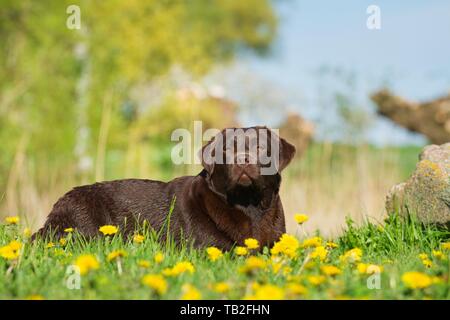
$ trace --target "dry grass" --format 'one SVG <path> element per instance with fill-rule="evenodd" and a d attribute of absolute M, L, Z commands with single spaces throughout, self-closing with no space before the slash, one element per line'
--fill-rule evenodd
<path fill-rule="evenodd" d="M 281 194 L 287 220 L 288 231 L 295 232 L 296 228 L 292 218 L 295 213 L 304 213 L 310 216 L 310 222 L 305 226 L 307 233 L 312 233 L 317 230 L 322 234 L 328 236 L 337 236 L 343 231 L 346 217 L 350 217 L 358 223 L 368 218 L 371 222 L 382 221 L 386 214 L 384 206 L 386 196 L 390 188 L 406 178 L 412 170 L 417 157 L 418 148 L 392 149 L 377 149 L 366 146 L 361 146 L 356 148 L 327 144 L 312 146 L 305 158 L 299 160 L 293 169 L 294 172 L 287 176 L 282 186 Z"/>

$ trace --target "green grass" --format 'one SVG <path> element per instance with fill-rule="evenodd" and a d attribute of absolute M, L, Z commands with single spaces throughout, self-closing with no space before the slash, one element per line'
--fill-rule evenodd
<path fill-rule="evenodd" d="M 197 250 L 188 245 L 177 247 L 170 241 L 160 245 L 154 232 L 140 230 L 146 239 L 140 244 L 122 238 L 119 234 L 112 237 L 101 237 L 88 241 L 75 234 L 69 235 L 65 247 L 58 243 L 51 248 L 47 248 L 48 243 L 41 241 L 31 242 L 22 236 L 22 227 L 15 225 L 0 225 L 0 246 L 4 246 L 15 238 L 23 243 L 18 260 L 7 260 L 0 257 L 0 299 L 23 299 L 33 295 L 39 295 L 46 299 L 179 299 L 184 293 L 183 285 L 190 284 L 199 290 L 203 299 L 241 299 L 258 291 L 256 283 L 261 285 L 270 284 L 275 287 L 259 287 L 260 294 L 266 298 L 280 294 L 286 298 L 301 299 L 336 299 L 340 298 L 371 299 L 450 299 L 449 272 L 449 250 L 441 260 L 432 256 L 432 250 L 438 250 L 443 242 L 449 241 L 449 232 L 432 227 L 424 227 L 412 219 L 402 220 L 395 215 L 390 217 L 381 225 L 367 222 L 358 228 L 349 220 L 346 232 L 335 241 L 339 246 L 329 251 L 325 261 L 311 259 L 305 263 L 305 258 L 312 249 L 299 249 L 297 259 L 285 258 L 281 270 L 275 273 L 272 266 L 246 274 L 239 271 L 245 263 L 246 257 L 238 257 L 232 252 L 225 252 L 223 257 L 213 262 L 208 259 L 205 250 Z M 172 277 L 165 276 L 168 287 L 166 294 L 159 296 L 141 281 L 145 274 L 161 274 L 163 269 L 183 260 L 190 261 L 194 266 L 195 272 Z M 363 251 L 361 262 L 382 265 L 381 289 L 368 289 L 367 278 L 375 276 L 359 273 L 356 264 L 342 262 L 340 258 L 346 251 L 357 247 Z M 67 269 L 80 254 L 93 254 L 98 260 L 101 266 L 81 277 L 81 289 L 71 290 L 67 288 Z M 402 281 L 402 275 L 409 271 L 419 271 L 435 279 L 436 283 L 421 289 L 408 289 Z M 335 265 L 343 271 L 337 276 L 325 276 L 326 282 L 317 286 L 310 283 L 309 276 L 322 274 L 322 265 Z M 122 271 L 119 275 L 117 260 L 108 263 L 107 256 L 110 252 L 120 249 L 126 251 L 128 256 L 119 259 Z M 213 285 L 219 282 L 227 282 L 231 289 L 225 293 L 214 292 Z M 289 288 L 288 283 L 295 283 L 307 289 L 306 293 L 294 294 Z M 426 268 L 419 257 L 419 253 L 426 253 L 434 265 L 430 268 Z M 258 255 L 269 264 L 271 254 L 265 247 Z M 159 264 L 152 259 L 158 251 L 164 253 L 165 259 Z M 150 268 L 143 268 L 138 265 L 138 260 L 149 260 Z M 300 226 L 297 235 L 303 234 Z"/>

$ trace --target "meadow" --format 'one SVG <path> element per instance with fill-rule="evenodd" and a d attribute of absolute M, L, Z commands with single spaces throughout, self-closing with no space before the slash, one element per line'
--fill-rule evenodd
<path fill-rule="evenodd" d="M 449 232 L 432 226 L 423 226 L 411 218 L 406 220 L 386 213 L 384 207 L 385 196 L 392 185 L 407 178 L 414 168 L 420 147 L 384 148 L 330 144 L 313 144 L 302 158 L 295 160 L 285 173 L 281 193 L 286 217 L 287 233 L 273 249 L 261 248 L 251 240 L 245 245 L 230 252 L 222 252 L 213 248 L 195 249 L 187 243 L 178 248 L 169 240 L 164 246 L 157 240 L 165 236 L 146 229 L 138 230 L 132 239 L 123 239 L 119 231 L 89 241 L 79 236 L 75 230 L 67 230 L 67 236 L 62 240 L 30 242 L 29 235 L 41 225 L 53 202 L 73 185 L 92 182 L 100 177 L 92 177 L 84 181 L 66 169 L 66 175 L 58 177 L 56 169 L 41 167 L 40 172 L 33 172 L 33 161 L 16 162 L 9 177 L 14 180 L 14 169 L 21 176 L 3 199 L 3 212 L 21 212 L 20 216 L 3 214 L 4 223 L 0 227 L 0 299 L 243 299 L 450 299 L 449 289 L 450 247 Z M 105 179 L 116 179 L 124 176 L 153 177 L 151 168 L 133 164 L 134 172 L 122 165 L 127 155 L 109 155 L 105 161 Z M 183 174 L 194 174 L 198 168 L 176 167 L 163 171 L 159 170 L 157 178 L 166 179 Z"/>
<path fill-rule="evenodd" d="M 353 71 L 353 58 L 365 46 L 342 42 L 341 49 L 350 48 L 351 54 L 332 50 L 321 50 L 320 60 L 292 59 L 292 65 L 281 63 L 277 75 L 288 75 L 290 70 L 298 81 L 281 82 L 270 74 L 252 68 L 264 60 L 291 56 L 291 52 L 309 54 L 305 48 L 314 47 L 322 36 L 312 27 L 314 46 L 297 47 L 300 33 L 289 21 L 299 21 L 285 13 L 305 12 L 310 17 L 308 9 L 266 0 L 228 1 L 1 1 L 0 35 L 0 299 L 449 299 L 449 232 L 432 226 L 423 226 L 412 218 L 404 219 L 385 211 L 385 198 L 392 186 L 407 179 L 414 169 L 421 146 L 388 146 L 399 141 L 392 130 L 392 141 L 387 137 L 385 147 L 370 146 L 372 129 L 384 130 L 370 101 L 361 97 L 371 95 L 369 91 L 388 86 L 394 93 L 399 86 L 408 88 L 412 100 L 443 90 L 416 70 L 427 70 L 415 64 L 402 71 L 390 68 L 405 63 L 401 55 L 381 55 L 382 59 L 363 53 L 367 67 Z M 175 129 L 193 130 L 194 121 L 202 121 L 202 129 L 235 127 L 257 122 L 281 129 L 292 122 L 293 138 L 302 138 L 299 151 L 305 150 L 306 142 L 313 138 L 305 153 L 297 156 L 284 171 L 280 193 L 286 218 L 287 234 L 272 249 L 261 247 L 251 239 L 228 253 L 215 248 L 194 249 L 188 242 L 176 247 L 168 238 L 162 246 L 159 239 L 165 236 L 143 227 L 130 239 L 123 239 L 115 226 L 104 226 L 102 236 L 88 241 L 69 228 L 64 239 L 31 242 L 30 235 L 43 224 L 55 201 L 74 187 L 99 181 L 138 178 L 168 181 L 178 176 L 199 174 L 201 167 L 197 165 L 176 166 L 170 156 L 174 145 L 170 138 Z M 396 74 L 411 74 L 431 85 L 423 86 L 405 81 Z M 298 131 L 300 111 L 314 130 Z M 390 48 L 392 42 L 385 32 L 377 48 Z M 363 18 L 359 26 L 349 25 L 348 30 L 367 30 Z M 436 70 L 443 69 L 438 60 L 430 57 Z M 375 60 L 381 75 L 371 74 Z M 405 39 L 418 39 L 402 32 Z M 296 46 L 283 41 L 293 38 Z M 291 38 L 283 32 L 295 32 Z"/>
<path fill-rule="evenodd" d="M 123 239 L 115 226 L 103 226 L 100 231 L 103 235 L 96 239 L 88 241 L 71 229 L 66 230 L 67 236 L 58 240 L 29 242 L 30 230 L 22 227 L 17 217 L 8 217 L 0 228 L 0 299 L 229 299 L 450 299 L 450 251 L 449 232 L 423 226 L 411 219 L 402 220 L 395 215 L 390 216 L 383 225 L 366 222 L 358 227 L 349 219 L 346 232 L 334 240 L 324 238 L 319 235 L 307 236 L 303 228 L 308 222 L 308 216 L 299 214 L 295 216 L 297 227 L 296 235 L 283 235 L 272 249 L 261 248 L 255 239 L 247 239 L 244 244 L 229 252 L 223 252 L 216 248 L 195 249 L 187 244 L 178 247 L 164 235 L 144 228 L 129 239 Z M 163 246 L 157 240 L 162 238 L 167 240 Z"/>

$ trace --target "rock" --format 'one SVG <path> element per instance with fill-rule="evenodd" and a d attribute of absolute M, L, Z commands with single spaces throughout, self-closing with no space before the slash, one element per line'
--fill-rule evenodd
<path fill-rule="evenodd" d="M 381 90 L 370 97 L 376 104 L 380 115 L 390 118 L 394 122 L 407 129 L 425 135 L 432 143 L 439 144 L 450 142 L 450 95 L 431 101 L 423 103 L 411 102 L 394 95 L 387 90 Z"/>
<path fill-rule="evenodd" d="M 443 225 L 450 226 L 450 142 L 442 145 L 430 145 L 424 148 L 419 157 L 419 161 L 414 172 L 408 180 L 393 187 L 388 194 L 386 204 L 386 209 L 388 213 L 399 213 L 402 217 L 413 213 L 422 223 Z"/>
<path fill-rule="evenodd" d="M 283 123 L 279 128 L 280 136 L 284 138 L 291 143 L 296 147 L 296 157 L 300 157 L 304 153 L 312 139 L 314 131 L 314 126 L 299 115 L 295 113 L 288 113 L 287 117 Z"/>

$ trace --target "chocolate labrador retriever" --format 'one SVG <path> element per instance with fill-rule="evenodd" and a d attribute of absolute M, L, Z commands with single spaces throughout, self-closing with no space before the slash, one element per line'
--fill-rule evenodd
<path fill-rule="evenodd" d="M 215 246 L 222 249 L 227 250 L 249 238 L 256 238 L 262 246 L 271 246 L 285 231 L 285 222 L 282 204 L 278 193 L 281 180 L 280 172 L 289 164 L 295 153 L 295 148 L 271 130 L 264 127 L 224 129 L 202 148 L 201 160 L 204 168 L 197 176 L 183 176 L 166 183 L 152 180 L 130 179 L 98 183 L 91 185 L 77 187 L 60 198 L 54 206 L 44 226 L 33 236 L 46 237 L 51 233 L 57 237 L 63 236 L 65 228 L 76 228 L 79 233 L 88 237 L 98 235 L 100 225 L 117 225 L 120 231 L 127 235 L 133 234 L 138 225 L 146 221 L 150 227 L 158 231 L 166 227 L 166 222 L 170 221 L 169 231 L 171 235 L 178 244 L 182 239 L 192 241 L 195 247 Z M 174 207 L 168 220 L 168 215 L 174 198 Z"/>

